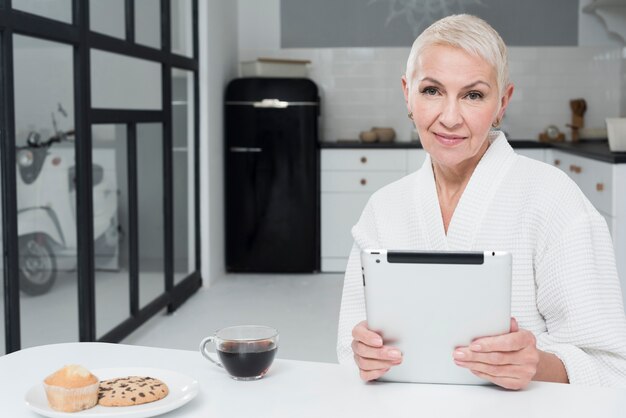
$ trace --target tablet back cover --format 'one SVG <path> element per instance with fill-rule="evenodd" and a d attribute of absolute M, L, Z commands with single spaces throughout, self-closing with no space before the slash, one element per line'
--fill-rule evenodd
<path fill-rule="evenodd" d="M 511 280 L 511 254 L 501 252 L 459 253 L 434 253 L 407 251 L 364 250 L 361 255 L 368 324 L 369 328 L 381 334 L 386 345 L 397 346 L 403 353 L 403 364 L 394 367 L 380 380 L 428 383 L 469 384 L 489 384 L 467 370 L 456 365 L 453 360 L 453 352 L 456 347 L 469 345 L 476 338 L 507 333 L 510 328 Z"/>

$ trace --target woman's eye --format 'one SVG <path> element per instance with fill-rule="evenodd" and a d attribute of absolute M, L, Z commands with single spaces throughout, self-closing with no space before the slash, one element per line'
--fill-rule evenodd
<path fill-rule="evenodd" d="M 422 93 L 426 95 L 430 95 L 432 96 L 437 94 L 437 89 L 433 87 L 427 87 L 422 90 Z"/>
<path fill-rule="evenodd" d="M 469 92 L 467 95 L 467 97 L 471 100 L 478 100 L 482 98 L 483 96 L 481 93 L 477 92 Z"/>

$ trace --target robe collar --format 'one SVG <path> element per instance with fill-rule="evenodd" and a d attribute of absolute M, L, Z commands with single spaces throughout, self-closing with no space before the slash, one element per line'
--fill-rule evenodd
<path fill-rule="evenodd" d="M 427 156 L 422 167 L 417 174 L 416 179 L 416 209 L 421 212 L 417 215 L 422 231 L 425 231 L 430 246 L 429 250 L 452 251 L 468 251 L 475 250 L 474 245 L 477 235 L 481 228 L 485 214 L 506 174 L 517 157 L 503 133 L 498 131 L 491 133 L 489 139 L 490 145 L 475 169 L 460 199 L 454 212 L 446 234 L 444 228 L 430 155 Z"/>

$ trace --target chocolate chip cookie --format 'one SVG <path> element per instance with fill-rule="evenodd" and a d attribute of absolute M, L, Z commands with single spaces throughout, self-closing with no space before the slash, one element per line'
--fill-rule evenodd
<path fill-rule="evenodd" d="M 137 405 L 157 401 L 167 396 L 169 392 L 167 385 L 163 382 L 157 379 L 149 377 L 131 376 L 127 377 L 117 378 L 101 381 L 100 384 L 98 398 L 98 404 L 104 406 L 126 406 Z"/>

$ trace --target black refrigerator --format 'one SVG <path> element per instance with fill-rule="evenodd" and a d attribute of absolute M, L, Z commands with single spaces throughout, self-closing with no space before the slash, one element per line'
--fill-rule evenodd
<path fill-rule="evenodd" d="M 320 112 L 320 103 L 317 86 L 311 80 L 291 78 L 239 78 L 228 83 L 225 96 L 225 208 L 226 268 L 228 272 L 301 273 L 320 271 L 320 229 L 318 119 Z"/>

